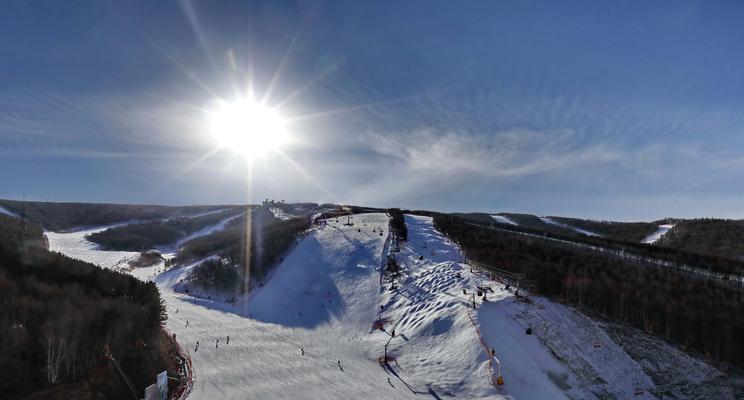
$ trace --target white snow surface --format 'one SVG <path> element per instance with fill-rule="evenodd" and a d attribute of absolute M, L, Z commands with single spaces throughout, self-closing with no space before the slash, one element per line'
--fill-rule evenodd
<path fill-rule="evenodd" d="M 675 224 L 662 224 L 658 226 L 656 231 L 648 236 L 642 240 L 642 243 L 651 244 L 656 242 L 663 236 L 673 228 Z"/>
<path fill-rule="evenodd" d="M 589 236 L 602 236 L 598 234 L 590 231 L 589 231 L 576 227 L 554 220 L 548 217 L 537 217 L 542 221 L 547 224 L 551 224 L 567 229 L 573 230 L 579 233 Z"/>
<path fill-rule="evenodd" d="M 277 218 L 283 220 L 287 220 L 295 217 L 295 215 L 290 214 L 276 207 L 270 207 L 269 209 L 272 214 Z"/>
<path fill-rule="evenodd" d="M 154 279 L 168 308 L 167 326 L 191 354 L 195 375 L 191 399 L 342 399 L 457 398 L 530 399 L 595 398 L 608 393 L 617 398 L 647 398 L 648 392 L 636 397 L 633 390 L 652 387 L 649 377 L 592 320 L 571 309 L 538 297 L 533 304 L 521 302 L 500 283 L 469 271 L 458 248 L 433 228 L 432 218 L 406 215 L 409 241 L 394 255 L 401 266 L 401 277 L 392 289 L 388 281 L 380 285 L 380 268 L 388 248 L 388 218 L 383 214 L 359 214 L 353 227 L 330 220 L 304 237 L 278 267 L 269 281 L 235 304 L 176 293 L 172 289 L 192 266 L 163 271 L 163 264 L 133 270 L 132 274 L 143 280 Z M 100 251 L 83 237 L 88 231 L 59 234 L 48 232 L 51 249 L 107 267 L 125 252 Z M 494 290 L 472 315 L 488 347 L 493 348 L 503 367 L 504 386 L 493 387 L 487 354 L 468 316 L 468 298 L 461 291 L 473 292 L 476 286 L 489 286 Z M 384 369 L 378 362 L 389 339 L 389 356 L 397 360 Z M 385 333 L 372 327 L 378 317 L 385 321 Z M 525 335 L 525 326 L 533 326 L 534 335 Z M 393 339 L 388 333 L 395 329 L 396 335 Z"/>
<path fill-rule="evenodd" d="M 492 218 L 498 222 L 501 223 L 505 224 L 518 225 L 515 221 L 503 215 L 491 215 Z"/>
<path fill-rule="evenodd" d="M 0 214 L 4 214 L 12 217 L 19 218 L 17 217 L 19 216 L 14 213 L 1 206 L 0 207 Z"/>
<path fill-rule="evenodd" d="M 59 252 L 73 258 L 93 263 L 103 268 L 114 269 L 120 269 L 128 266 L 128 262 L 138 257 L 140 252 L 118 251 L 101 251 L 99 245 L 85 239 L 86 235 L 122 225 L 124 224 L 117 224 L 91 228 L 65 233 L 60 233 L 49 231 L 44 231 L 48 241 L 50 250 Z"/>

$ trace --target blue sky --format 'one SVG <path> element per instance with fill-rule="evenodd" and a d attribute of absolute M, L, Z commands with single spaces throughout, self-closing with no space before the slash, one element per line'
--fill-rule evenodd
<path fill-rule="evenodd" d="M 314 0 L 258 2 L 169 1 L 3 2 L 0 23 L 0 197 L 40 200 L 177 204 L 240 203 L 266 198 L 459 211 L 506 211 L 626 220 L 707 216 L 744 218 L 744 51 L 744 2 L 473 1 L 469 2 L 335 2 Z M 229 101 L 250 84 L 290 121 L 291 141 L 283 148 L 284 156 L 269 154 L 253 162 L 248 183 L 248 162 L 227 149 L 215 149 L 215 139 L 206 131 L 204 109 L 218 98 Z"/>

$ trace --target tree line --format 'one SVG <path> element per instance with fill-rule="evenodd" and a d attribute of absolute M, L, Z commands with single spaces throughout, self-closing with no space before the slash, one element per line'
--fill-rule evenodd
<path fill-rule="evenodd" d="M 717 281 L 702 279 L 695 276 L 578 247 L 570 246 L 510 232 L 501 231 L 475 225 L 467 220 L 450 215 L 434 214 L 435 227 L 460 244 L 467 257 L 479 262 L 508 271 L 525 274 L 526 279 L 534 281 L 537 293 L 572 304 L 580 308 L 614 320 L 621 321 L 705 354 L 709 354 L 712 359 L 744 365 L 744 343 L 740 339 L 744 334 L 744 292 Z"/>
<path fill-rule="evenodd" d="M 230 206 L 171 206 L 116 204 L 39 202 L 8 200 L 0 199 L 1 206 L 18 215 L 25 214 L 31 222 L 41 225 L 45 228 L 54 231 L 59 231 L 86 226 L 99 226 L 122 222 L 137 220 L 143 221 L 177 217 L 187 215 L 193 215 L 224 208 Z"/>

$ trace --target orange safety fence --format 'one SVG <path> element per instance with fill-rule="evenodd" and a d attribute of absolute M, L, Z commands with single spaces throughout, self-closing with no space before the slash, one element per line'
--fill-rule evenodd
<path fill-rule="evenodd" d="M 184 400 L 190 393 L 193 387 L 193 383 L 194 377 L 192 361 L 189 353 L 175 340 L 175 344 L 178 355 L 183 361 L 181 365 L 183 376 L 185 378 L 174 391 L 171 396 L 172 399 L 177 400 Z M 170 334 L 167 329 L 163 329 L 167 332 Z"/>

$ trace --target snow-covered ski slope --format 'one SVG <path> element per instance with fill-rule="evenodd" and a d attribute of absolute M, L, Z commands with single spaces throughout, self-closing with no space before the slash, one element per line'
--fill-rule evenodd
<path fill-rule="evenodd" d="M 379 267 L 387 232 L 387 217 L 383 214 L 355 215 L 355 221 L 361 231 L 334 221 L 306 236 L 285 259 L 273 276 L 262 288 L 256 289 L 250 300 L 238 306 L 176 294 L 167 288 L 178 279 L 173 270 L 156 279 L 163 291 L 169 310 L 168 327 L 191 352 L 196 378 L 191 398 L 200 399 L 226 398 L 293 399 L 405 398 L 414 396 L 386 383 L 389 375 L 375 361 L 383 351 L 370 334 L 376 313 L 379 293 Z M 386 232 L 382 237 L 377 233 L 381 228 Z"/>
<path fill-rule="evenodd" d="M 17 217 L 15 218 L 19 217 L 14 213 L 1 206 L 0 207 L 0 214 L 4 214 L 13 217 Z"/>
<path fill-rule="evenodd" d="M 93 263 L 101 267 L 118 269 L 139 255 L 139 252 L 119 251 L 101 251 L 98 244 L 89 241 L 85 239 L 87 235 L 114 227 L 120 226 L 125 224 L 115 224 L 63 233 L 59 233 L 50 231 L 44 231 L 49 243 L 49 249 L 52 251 L 57 251 L 73 258 Z"/>
<path fill-rule="evenodd" d="M 344 219 L 313 230 L 299 242 L 264 286 L 232 305 L 220 299 L 202 299 L 174 292 L 172 288 L 183 276 L 186 267 L 160 273 L 163 264 L 132 271 L 136 277 L 156 280 L 168 308 L 168 328 L 191 354 L 196 377 L 190 399 L 307 399 L 492 398 L 541 399 L 614 397 L 619 398 L 647 398 L 651 383 L 636 364 L 608 338 L 597 324 L 569 308 L 538 298 L 545 308 L 521 302 L 501 284 L 468 270 L 458 249 L 434 229 L 431 218 L 406 215 L 410 241 L 395 256 L 401 266 L 401 275 L 393 287 L 387 280 L 380 286 L 380 267 L 388 248 L 387 216 L 383 214 L 362 214 L 353 216 L 354 227 L 343 225 Z M 111 263 L 118 255 L 93 249 L 77 232 L 50 239 L 51 249 L 94 262 Z M 504 386 L 493 386 L 486 347 L 494 349 L 503 366 Z M 484 305 L 479 298 L 477 311 L 468 313 L 468 296 L 478 286 L 490 286 L 494 291 Z M 389 339 L 390 367 L 383 367 L 378 362 Z M 384 320 L 385 332 L 372 327 L 377 319 Z M 525 335 L 526 326 L 533 326 L 535 335 Z M 637 388 L 645 389 L 642 395 L 633 394 Z M 476 326 L 482 335 L 485 346 L 481 343 Z"/>
<path fill-rule="evenodd" d="M 548 217 L 537 217 L 544 223 L 553 225 L 558 226 L 562 228 L 572 230 L 579 233 L 589 236 L 602 236 L 598 234 L 590 231 L 589 231 L 576 227 L 557 221 Z"/>
<path fill-rule="evenodd" d="M 657 230 L 642 240 L 642 243 L 652 244 L 656 242 L 674 227 L 674 224 L 662 224 L 658 226 Z"/>
<path fill-rule="evenodd" d="M 405 293 L 402 297 L 393 292 L 386 293 L 389 303 L 396 305 L 409 303 L 410 308 L 402 307 L 393 320 L 404 323 L 397 331 L 410 331 L 412 348 L 428 336 L 433 338 L 433 353 L 453 364 L 457 360 L 466 360 L 455 370 L 477 375 L 480 381 L 463 381 L 463 387 L 452 386 L 447 393 L 460 397 L 462 393 L 472 393 L 465 398 L 475 396 L 482 389 L 481 382 L 490 383 L 487 359 L 474 327 L 467 317 L 468 297 L 480 287 L 489 287 L 488 302 L 477 301 L 477 310 L 471 313 L 488 348 L 493 348 L 501 364 L 505 384 L 492 393 L 519 399 L 594 398 L 653 398 L 647 391 L 654 386 L 638 364 L 608 337 L 599 325 L 574 310 L 538 297 L 531 304 L 521 301 L 501 283 L 475 272 L 471 273 L 469 267 L 461 263 L 463 256 L 458 249 L 433 228 L 431 218 L 406 215 L 409 242 L 397 256 L 405 271 L 399 291 Z M 422 297 L 421 301 L 409 301 L 412 293 Z M 405 351 L 399 360 L 422 351 L 416 349 L 410 355 Z M 525 335 L 526 327 L 533 327 L 534 335 Z M 451 354 L 446 350 L 459 348 Z M 421 316 L 423 322 L 417 322 L 417 316 Z M 422 254 L 425 260 L 417 260 Z"/>
<path fill-rule="evenodd" d="M 518 225 L 515 221 L 503 215 L 491 215 L 491 216 L 496 222 L 504 224 L 517 225 Z"/>

